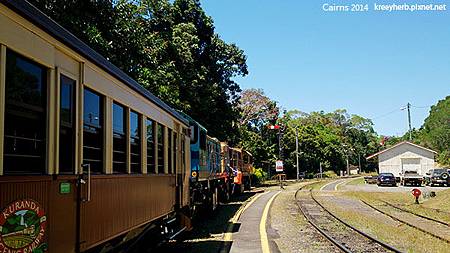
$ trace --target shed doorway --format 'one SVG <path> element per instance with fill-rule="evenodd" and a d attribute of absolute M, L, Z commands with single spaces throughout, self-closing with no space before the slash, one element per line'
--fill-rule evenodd
<path fill-rule="evenodd" d="M 402 163 L 402 172 L 409 171 L 415 171 L 418 173 L 420 173 L 421 164 L 420 163 L 420 158 L 403 158 L 401 159 Z"/>

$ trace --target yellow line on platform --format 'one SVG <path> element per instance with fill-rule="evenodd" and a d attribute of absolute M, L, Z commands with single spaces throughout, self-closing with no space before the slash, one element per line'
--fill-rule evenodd
<path fill-rule="evenodd" d="M 277 195 L 281 193 L 281 191 L 278 191 L 277 193 L 273 195 L 267 203 L 264 209 L 261 220 L 259 228 L 260 230 L 260 235 L 261 241 L 262 253 L 270 253 L 270 248 L 267 234 L 266 227 L 266 223 L 271 204 L 276 197 Z"/>
<path fill-rule="evenodd" d="M 242 213 L 250 206 L 259 198 L 263 195 L 267 194 L 269 192 L 264 192 L 253 197 L 251 201 L 246 204 L 243 208 L 240 208 L 232 218 L 228 227 L 227 226 L 227 231 L 224 236 L 224 240 L 225 242 L 229 242 L 232 241 L 232 236 L 234 224 L 236 224 L 238 221 Z"/>

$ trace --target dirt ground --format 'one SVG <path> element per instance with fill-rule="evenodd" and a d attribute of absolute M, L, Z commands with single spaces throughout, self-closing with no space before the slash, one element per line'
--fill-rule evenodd
<path fill-rule="evenodd" d="M 449 187 L 434 187 L 424 186 L 420 187 L 404 186 L 391 187 L 387 186 L 378 186 L 375 184 L 361 184 L 355 185 L 345 184 L 341 186 L 341 190 L 352 191 L 356 191 L 377 192 L 409 192 L 413 189 L 417 188 L 421 190 L 423 192 L 429 192 L 434 191 L 436 192 L 445 190 L 450 189 Z"/>
<path fill-rule="evenodd" d="M 340 252 L 327 240 L 312 227 L 306 220 L 295 203 L 295 192 L 302 184 L 296 184 L 286 187 L 285 189 L 275 200 L 272 205 L 270 212 L 270 217 L 271 227 L 275 230 L 272 234 L 278 235 L 274 239 L 276 244 L 281 252 L 291 253 L 308 252 Z"/>
<path fill-rule="evenodd" d="M 255 192 L 247 192 L 237 197 L 234 197 L 231 202 L 220 205 L 213 213 L 204 213 L 194 220 L 194 227 L 192 231 L 186 232 L 176 240 L 164 243 L 156 249 L 149 250 L 149 252 L 180 253 L 180 252 L 187 253 L 218 253 L 225 245 L 223 238 L 224 234 L 227 230 L 229 224 L 229 220 L 234 216 L 241 206 L 248 202 L 251 197 L 255 195 Z"/>
<path fill-rule="evenodd" d="M 411 252 L 447 252 L 441 248 L 444 244 L 429 236 L 423 235 L 419 237 L 415 236 L 418 232 L 394 220 L 390 219 L 362 204 L 358 199 L 359 195 L 376 194 L 383 194 L 406 195 L 414 187 L 379 187 L 375 185 L 359 184 L 344 184 L 335 191 L 321 191 L 315 190 L 321 201 L 339 216 L 366 232 L 403 250 Z M 316 252 L 337 252 L 338 250 L 308 223 L 298 208 L 295 202 L 295 191 L 306 182 L 289 182 L 273 202 L 269 214 L 268 236 L 276 243 L 276 247 L 281 253 Z M 181 237 L 176 240 L 162 244 L 156 249 L 152 249 L 151 252 L 184 253 L 217 253 L 228 248 L 223 238 L 230 224 L 230 220 L 241 207 L 250 201 L 255 192 L 247 192 L 235 198 L 230 202 L 222 205 L 213 213 L 204 213 L 194 221 L 194 230 L 183 233 Z M 449 188 L 441 187 L 422 187 L 424 192 L 436 191 L 439 197 L 441 191 Z M 279 189 L 279 186 L 269 186 L 258 190 Z"/>

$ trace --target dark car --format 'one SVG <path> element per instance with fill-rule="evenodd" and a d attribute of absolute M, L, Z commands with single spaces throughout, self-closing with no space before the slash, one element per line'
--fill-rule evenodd
<path fill-rule="evenodd" d="M 380 186 L 386 185 L 391 186 L 396 186 L 396 180 L 395 176 L 391 173 L 380 173 L 377 178 L 377 185 Z"/>
<path fill-rule="evenodd" d="M 445 185 L 449 186 L 450 184 L 450 180 L 449 173 L 448 169 L 430 169 L 426 174 L 425 178 L 426 184 L 431 185 L 429 186 L 440 185 Z"/>

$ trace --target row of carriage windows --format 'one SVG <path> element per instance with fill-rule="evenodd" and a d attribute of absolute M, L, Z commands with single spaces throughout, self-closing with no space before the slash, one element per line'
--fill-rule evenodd
<path fill-rule="evenodd" d="M 47 69 L 9 50 L 6 56 L 4 146 L 4 174 L 45 174 L 46 161 L 47 111 Z M 112 155 L 113 173 L 117 174 L 134 173 L 141 173 L 142 161 L 141 137 L 144 136 L 147 145 L 147 173 L 164 173 L 164 166 L 165 160 L 164 149 L 167 145 L 168 174 L 176 173 L 173 164 L 176 154 L 177 133 L 152 120 L 137 113 L 118 103 L 114 102 L 112 106 L 112 124 L 113 128 Z M 104 173 L 104 97 L 94 91 L 84 88 L 83 101 L 83 164 L 89 164 L 92 173 Z M 75 155 L 75 97 L 76 81 L 60 73 L 60 89 L 59 170 L 61 174 L 74 173 Z M 168 136 L 167 141 L 169 145 L 165 143 L 165 130 Z M 141 129 L 144 124 L 146 129 Z"/>

